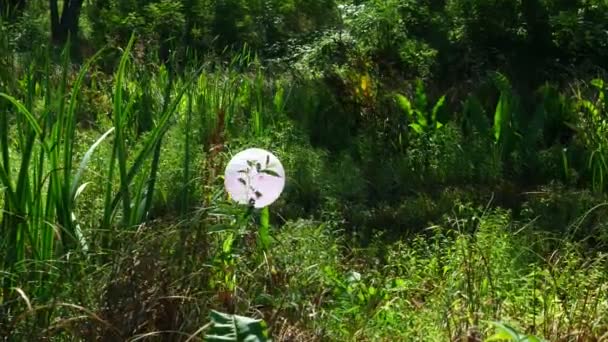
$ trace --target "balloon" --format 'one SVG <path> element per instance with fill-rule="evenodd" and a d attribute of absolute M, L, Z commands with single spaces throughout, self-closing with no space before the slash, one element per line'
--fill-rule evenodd
<path fill-rule="evenodd" d="M 226 166 L 224 184 L 227 191 L 232 199 L 238 203 L 242 204 L 251 205 L 257 208 L 262 208 L 271 204 L 277 200 L 282 193 L 285 183 L 285 171 L 279 159 L 272 153 L 262 149 L 256 148 L 251 148 L 240 152 L 234 156 Z"/>

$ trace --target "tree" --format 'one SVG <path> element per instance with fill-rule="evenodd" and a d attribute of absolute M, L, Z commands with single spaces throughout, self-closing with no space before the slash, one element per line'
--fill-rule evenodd
<path fill-rule="evenodd" d="M 76 47 L 78 42 L 78 26 L 83 0 L 64 0 L 61 15 L 59 14 L 58 7 L 58 0 L 50 0 L 51 28 L 51 33 L 53 42 L 60 45 L 66 43 L 69 36 L 73 46 Z"/>
<path fill-rule="evenodd" d="M 25 8 L 26 4 L 26 0 L 0 0 L 0 16 L 9 20 L 14 20 Z"/>

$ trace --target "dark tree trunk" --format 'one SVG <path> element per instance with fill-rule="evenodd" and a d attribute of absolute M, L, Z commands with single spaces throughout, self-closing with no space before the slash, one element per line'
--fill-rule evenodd
<path fill-rule="evenodd" d="M 549 21 L 549 15 L 546 10 L 546 9 L 540 0 L 524 0 L 522 3 L 522 13 L 528 29 L 528 39 L 529 47 L 535 50 L 534 52 L 539 54 L 542 57 L 552 51 L 552 44 L 551 27 Z"/>
<path fill-rule="evenodd" d="M 26 6 L 26 0 L 0 0 L 0 16 L 5 19 L 12 21 L 18 17 L 22 13 Z"/>
<path fill-rule="evenodd" d="M 64 45 L 68 40 L 69 36 L 73 53 L 78 52 L 78 32 L 79 26 L 78 26 L 83 0 L 64 0 L 61 15 L 59 13 L 57 0 L 50 0 L 51 28 L 52 39 L 55 44 L 60 45 Z"/>
<path fill-rule="evenodd" d="M 54 42 L 58 39 L 60 28 L 60 21 L 57 3 L 57 0 L 50 0 L 49 5 L 50 5 L 51 27 L 51 35 Z"/>

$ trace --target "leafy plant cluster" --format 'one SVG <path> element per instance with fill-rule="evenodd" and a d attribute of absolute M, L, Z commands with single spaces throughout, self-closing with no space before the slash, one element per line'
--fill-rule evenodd
<path fill-rule="evenodd" d="M 308 34 L 335 21 L 336 3 L 332 0 L 309 2 L 299 0 L 281 1 L 269 0 L 251 1 L 231 0 L 139 1 L 119 1 L 110 0 L 95 3 L 87 7 L 87 17 L 91 24 L 91 36 L 98 43 L 113 41 L 124 42 L 134 30 L 151 43 L 154 48 L 159 46 L 163 49 L 181 50 L 183 46 L 196 50 L 204 54 L 213 51 L 221 52 L 225 47 L 231 46 L 238 49 L 244 45 L 248 45 L 257 49 L 271 46 L 291 38 Z"/>

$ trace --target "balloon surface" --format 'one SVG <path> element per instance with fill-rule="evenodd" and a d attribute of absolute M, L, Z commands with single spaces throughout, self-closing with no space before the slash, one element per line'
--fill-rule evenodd
<path fill-rule="evenodd" d="M 252 205 L 256 208 L 262 208 L 271 204 L 277 200 L 282 193 L 285 183 L 285 171 L 280 161 L 275 155 L 268 151 L 257 148 L 251 148 L 240 152 L 233 157 L 228 164 L 225 170 L 225 174 L 224 185 L 232 200 L 242 204 Z"/>

